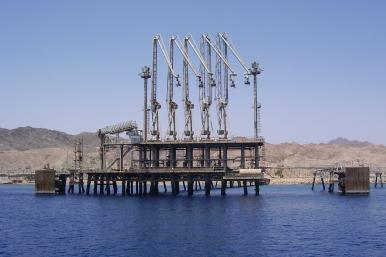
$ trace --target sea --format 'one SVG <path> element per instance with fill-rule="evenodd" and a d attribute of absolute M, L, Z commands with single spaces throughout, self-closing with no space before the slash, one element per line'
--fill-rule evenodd
<path fill-rule="evenodd" d="M 254 189 L 250 187 L 248 196 L 242 196 L 242 189 L 236 188 L 227 191 L 227 196 L 221 197 L 219 190 L 213 190 L 210 197 L 206 197 L 203 192 L 195 192 L 194 197 L 188 197 L 185 192 L 173 197 L 170 193 L 162 193 L 157 196 L 130 196 L 58 195 L 39 195 L 35 194 L 33 185 L 0 185 L 0 256 L 179 256 L 386 256 L 386 188 L 372 188 L 369 195 L 352 196 L 323 192 L 321 186 L 312 191 L 310 185 L 276 185 L 262 186 L 258 197 L 254 195 Z"/>

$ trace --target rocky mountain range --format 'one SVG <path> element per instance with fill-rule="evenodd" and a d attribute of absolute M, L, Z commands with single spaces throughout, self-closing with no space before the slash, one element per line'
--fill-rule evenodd
<path fill-rule="evenodd" d="M 94 147 L 98 145 L 98 138 L 96 133 L 92 133 L 86 132 L 76 135 L 71 135 L 63 132 L 42 128 L 22 127 L 17 128 L 9 130 L 9 129 L 0 128 L 0 151 L 9 150 L 28 150 L 32 149 L 53 148 L 60 148 L 69 147 L 73 146 L 75 139 L 79 138 L 83 138 L 84 144 L 90 147 Z"/>
<path fill-rule="evenodd" d="M 0 128 L 0 171 L 24 170 L 27 168 L 31 170 L 41 168 L 44 164 L 49 163 L 54 167 L 58 169 L 68 167 L 72 164 L 74 143 L 77 138 L 83 138 L 85 155 L 84 159 L 88 167 L 96 167 L 98 164 L 98 152 L 99 140 L 96 133 L 85 132 L 77 135 L 72 135 L 62 132 L 43 128 L 22 127 L 14 129 L 6 129 Z M 382 145 L 375 145 L 369 142 L 364 142 L 342 138 L 338 138 L 323 144 L 300 144 L 294 143 L 272 144 L 267 143 L 265 149 L 265 162 L 270 166 L 294 166 L 299 167 L 312 166 L 331 165 L 343 161 L 358 161 L 376 166 L 386 166 L 386 146 Z"/>

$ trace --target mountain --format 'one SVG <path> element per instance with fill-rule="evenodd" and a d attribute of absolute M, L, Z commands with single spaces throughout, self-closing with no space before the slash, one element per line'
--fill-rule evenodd
<path fill-rule="evenodd" d="M 346 138 L 340 137 L 337 138 L 332 140 L 331 140 L 326 144 L 334 145 L 351 146 L 361 147 L 372 146 L 373 144 L 367 141 L 364 141 L 350 140 Z"/>
<path fill-rule="evenodd" d="M 78 135 L 71 135 L 63 132 L 42 128 L 22 127 L 17 128 L 9 130 L 9 129 L 0 128 L 0 150 L 24 150 L 47 148 L 58 148 L 69 147 L 73 146 L 76 139 L 82 137 L 84 141 L 84 145 L 91 147 L 97 146 L 99 141 L 95 133 L 91 133 L 85 132 Z"/>
<path fill-rule="evenodd" d="M 22 127 L 10 130 L 0 128 L 0 173 L 19 169 L 24 170 L 29 167 L 32 170 L 42 168 L 44 164 L 49 163 L 51 167 L 58 169 L 71 166 L 73 161 L 73 155 L 74 143 L 77 138 L 83 138 L 84 144 L 84 167 L 94 168 L 98 166 L 99 161 L 98 151 L 99 139 L 95 133 L 91 133 L 85 132 L 77 135 L 73 135 L 58 131 L 41 128 Z M 363 163 L 386 167 L 386 146 L 382 145 L 376 145 L 366 142 L 338 138 L 323 144 L 301 144 L 293 143 L 271 144 L 267 143 L 265 147 L 265 157 L 262 163 L 266 166 L 286 166 L 299 167 L 333 165 L 342 161 L 349 162 L 360 160 Z"/>
<path fill-rule="evenodd" d="M 335 143 L 329 144 L 307 144 L 286 143 L 282 144 L 266 144 L 265 148 L 267 165 L 270 166 L 275 166 L 279 165 L 295 167 L 320 166 L 331 165 L 344 162 L 349 163 L 360 161 L 362 163 L 370 165 L 386 167 L 386 146 L 369 144 L 368 145 L 360 144 L 339 144 Z"/>

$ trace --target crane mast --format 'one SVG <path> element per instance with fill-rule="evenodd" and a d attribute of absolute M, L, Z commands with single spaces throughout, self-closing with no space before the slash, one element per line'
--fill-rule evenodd
<path fill-rule="evenodd" d="M 170 139 L 177 140 L 176 122 L 176 118 L 175 114 L 178 107 L 177 103 L 175 102 L 174 101 L 174 77 L 175 77 L 173 73 L 174 53 L 174 47 L 175 37 L 171 37 L 170 39 L 169 46 L 169 64 L 167 82 L 167 93 L 168 115 L 168 130 L 167 135 L 168 139 Z"/>
<path fill-rule="evenodd" d="M 216 91 L 217 111 L 217 115 L 218 127 L 217 134 L 227 140 L 228 133 L 227 124 L 227 108 L 229 96 L 228 85 L 229 85 L 228 80 L 231 82 L 231 87 L 235 87 L 234 77 L 237 75 L 229 63 L 227 55 L 227 45 L 222 42 L 221 38 L 217 35 L 217 43 L 213 44 L 207 34 L 204 34 L 205 40 L 208 45 L 208 47 L 214 50 L 216 54 Z M 222 77 L 222 73 L 224 70 L 224 77 Z M 231 72 L 228 78 L 229 71 Z"/>
<path fill-rule="evenodd" d="M 251 68 L 248 68 L 244 62 L 241 58 L 240 55 L 233 45 L 226 33 L 218 33 L 218 35 L 222 40 L 224 43 L 231 51 L 245 71 L 244 76 L 245 80 L 244 83 L 246 84 L 250 84 L 249 77 L 249 76 L 253 76 L 253 99 L 254 121 L 254 135 L 256 139 L 259 138 L 260 122 L 260 113 L 261 105 L 257 100 L 257 75 L 261 74 L 262 69 L 260 68 L 258 63 L 254 62 L 251 64 Z"/>
<path fill-rule="evenodd" d="M 177 47 L 180 51 L 183 57 L 183 92 L 184 114 L 185 121 L 184 128 L 184 136 L 192 141 L 194 133 L 193 131 L 192 116 L 192 109 L 194 108 L 194 104 L 190 101 L 189 94 L 189 66 L 193 72 L 196 76 L 199 87 L 202 83 L 201 75 L 197 71 L 193 63 L 189 58 L 188 53 L 189 39 L 184 37 L 184 42 L 182 47 L 181 42 L 177 36 L 177 39 L 174 41 Z"/>
<path fill-rule="evenodd" d="M 216 88 L 217 112 L 218 122 L 218 127 L 217 134 L 227 140 L 228 133 L 227 126 L 227 116 L 228 94 L 228 69 L 227 65 L 223 64 L 222 59 L 218 53 L 216 56 L 216 79 L 217 83 Z M 226 49 L 222 46 L 219 37 L 217 40 L 217 47 L 222 53 L 226 60 L 227 57 Z M 221 76 L 224 71 L 224 77 Z"/>
<path fill-rule="evenodd" d="M 217 135 L 221 138 L 228 139 L 228 121 L 229 87 L 235 87 L 235 77 L 237 75 L 231 64 L 231 60 L 236 59 L 244 71 L 244 84 L 250 84 L 250 77 L 253 76 L 253 99 L 254 121 L 254 136 L 258 140 L 260 131 L 260 111 L 261 105 L 257 101 L 257 77 L 262 71 L 256 61 L 248 68 L 226 33 L 217 33 L 215 38 L 212 40 L 209 34 L 203 32 L 197 45 L 191 35 L 186 35 L 182 42 L 178 36 L 172 36 L 169 41 L 169 49 L 166 49 L 162 39 L 160 35 L 156 35 L 153 39 L 153 61 L 151 73 L 143 79 L 151 78 L 150 100 L 151 122 L 149 133 L 153 140 L 160 140 L 160 132 L 159 113 L 161 108 L 157 96 L 158 54 L 162 54 L 167 67 L 167 76 L 166 99 L 168 118 L 168 124 L 167 128 L 166 139 L 171 140 L 177 140 L 176 117 L 176 111 L 178 106 L 174 98 L 175 86 L 180 86 L 179 75 L 175 72 L 174 61 L 175 57 L 174 52 L 176 45 L 183 58 L 182 62 L 183 74 L 183 89 L 182 94 L 184 118 L 184 125 L 183 138 L 193 140 L 193 113 L 194 105 L 190 97 L 189 72 L 193 72 L 197 80 L 201 123 L 201 139 L 211 139 L 211 134 L 213 129 L 211 121 L 211 105 L 215 100 L 217 115 Z M 194 54 L 198 59 L 199 70 L 188 54 Z M 215 69 L 212 71 L 212 56 L 215 63 Z M 144 119 L 148 119 L 150 115 L 147 116 L 145 111 Z M 143 129 L 148 130 L 146 121 Z M 234 55 L 229 60 L 229 54 Z M 147 110 L 146 102 L 143 107 Z"/>
<path fill-rule="evenodd" d="M 200 78 L 199 83 L 199 101 L 200 105 L 201 127 L 201 135 L 205 138 L 210 139 L 210 116 L 211 94 L 212 88 L 216 85 L 215 81 L 213 77 L 213 73 L 206 57 L 208 55 L 207 48 L 205 41 L 203 37 L 201 37 L 199 48 L 191 35 L 185 36 L 185 41 L 190 45 L 198 59 L 200 64 L 199 69 L 199 74 Z"/>
<path fill-rule="evenodd" d="M 193 140 L 193 136 L 192 113 L 192 109 L 194 108 L 194 104 L 190 101 L 189 94 L 189 80 L 188 59 L 184 57 L 183 66 L 183 81 L 184 87 L 183 91 L 184 91 L 183 97 L 184 105 L 184 115 L 185 119 L 184 134 L 187 138 L 188 136 L 190 140 Z M 187 56 L 188 54 L 188 43 L 187 39 L 184 39 L 184 51 Z M 201 76 L 200 79 L 201 81 Z"/>
<path fill-rule="evenodd" d="M 157 36 L 153 38 L 153 47 L 152 74 L 151 79 L 152 77 L 151 86 L 151 100 L 150 106 L 151 104 L 151 110 L 152 128 L 150 132 L 151 136 L 153 136 L 155 140 L 159 140 L 160 139 L 159 118 L 159 110 L 161 106 L 157 99 L 157 66 L 158 38 Z"/>
<path fill-rule="evenodd" d="M 206 139 L 210 139 L 211 130 L 210 129 L 210 109 L 212 102 L 212 87 L 216 87 L 216 83 L 214 82 L 212 69 L 211 64 L 211 47 L 205 34 L 201 35 L 200 48 L 200 52 L 202 57 L 203 55 L 205 62 L 206 68 L 202 62 L 200 66 L 201 76 L 203 79 L 203 86 L 200 91 L 200 101 L 202 126 L 201 135 L 205 137 Z"/>
<path fill-rule="evenodd" d="M 160 35 L 156 35 L 153 39 L 153 49 L 152 68 L 152 72 L 151 97 L 150 102 L 151 100 L 151 109 L 152 127 L 150 133 L 154 140 L 160 140 L 159 112 L 161 106 L 157 98 L 157 86 L 158 54 L 158 46 L 160 48 L 166 63 L 168 67 L 168 83 L 167 87 L 169 90 L 169 80 L 172 84 L 175 78 L 178 87 L 180 85 L 179 76 L 175 72 L 171 63 L 171 59 L 167 53 L 162 39 Z M 171 110 L 169 105 L 167 110 Z M 167 95 L 169 100 L 170 95 Z M 175 129 L 171 131 L 175 132 Z M 172 78 L 172 81 L 169 79 Z"/>

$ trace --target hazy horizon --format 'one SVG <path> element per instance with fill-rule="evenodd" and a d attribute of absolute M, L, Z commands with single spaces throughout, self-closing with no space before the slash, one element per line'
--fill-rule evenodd
<path fill-rule="evenodd" d="M 171 2 L 171 10 L 162 2 L 149 2 L 145 9 L 142 1 L 115 1 L 111 3 L 100 1 L 20 1 L 0 1 L 0 31 L 2 38 L 0 45 L 0 127 L 10 129 L 23 126 L 40 127 L 76 134 L 84 131 L 92 132 L 102 127 L 128 120 L 136 120 L 141 127 L 142 121 L 143 81 L 138 75 L 142 66 L 151 66 L 152 37 L 159 32 L 166 42 L 171 34 L 193 34 L 196 40 L 202 32 L 213 33 L 227 31 L 247 65 L 254 61 L 259 62 L 264 70 L 258 81 L 259 100 L 262 104 L 262 135 L 270 143 L 296 142 L 301 143 L 322 143 L 340 137 L 386 145 L 386 100 L 386 32 L 386 2 L 382 1 L 329 1 L 240 1 L 236 4 L 224 0 L 220 6 L 217 2 L 202 1 L 186 2 Z M 242 71 L 239 65 L 234 65 L 238 73 L 236 89 L 230 89 L 229 120 L 231 134 L 235 136 L 251 136 L 253 132 L 251 86 L 243 86 Z M 166 76 L 163 72 L 159 77 L 162 126 L 164 132 L 166 127 L 164 89 Z M 181 88 L 176 88 L 176 97 L 179 107 L 177 117 L 181 135 L 183 123 L 182 117 Z M 195 126 L 197 129 L 199 105 L 196 96 L 195 83 L 191 82 L 194 104 Z M 217 121 L 212 120 L 214 132 Z M 163 63 L 160 72 L 166 70 Z M 178 66 L 178 73 L 182 74 L 182 69 Z M 215 104 L 211 111 L 215 114 Z"/>

